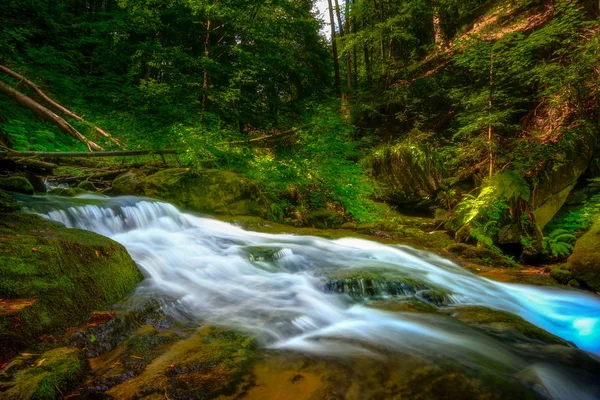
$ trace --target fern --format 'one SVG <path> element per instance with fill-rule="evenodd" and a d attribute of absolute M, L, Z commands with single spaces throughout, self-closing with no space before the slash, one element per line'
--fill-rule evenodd
<path fill-rule="evenodd" d="M 546 256 L 557 258 L 563 258 L 568 256 L 572 253 L 576 239 L 577 238 L 566 229 L 555 229 L 547 236 L 543 238 L 543 250 Z"/>

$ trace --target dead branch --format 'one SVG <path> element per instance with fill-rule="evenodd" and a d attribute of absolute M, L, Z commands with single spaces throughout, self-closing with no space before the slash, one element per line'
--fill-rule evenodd
<path fill-rule="evenodd" d="M 64 119 L 53 112 L 27 96 L 4 83 L 5 82 L 0 81 L 0 91 L 3 92 L 15 101 L 34 112 L 37 115 L 57 125 L 62 132 L 72 137 L 86 145 L 90 151 L 101 151 L 103 148 L 85 137 Z"/>

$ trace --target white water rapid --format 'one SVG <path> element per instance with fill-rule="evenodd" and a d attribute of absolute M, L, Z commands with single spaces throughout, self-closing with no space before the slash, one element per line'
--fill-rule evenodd
<path fill-rule="evenodd" d="M 501 283 L 479 277 L 438 256 L 401 246 L 390 246 L 357 239 L 326 240 L 321 238 L 248 232 L 229 224 L 180 212 L 172 205 L 134 197 L 108 198 L 84 196 L 73 200 L 41 200 L 29 202 L 30 208 L 50 219 L 105 235 L 123 244 L 148 277 L 137 294 L 155 293 L 186 314 L 205 322 L 240 328 L 253 333 L 268 347 L 324 355 L 370 354 L 380 356 L 390 350 L 424 355 L 439 354 L 461 360 L 490 359 L 496 368 L 512 372 L 526 370 L 537 376 L 537 382 L 545 387 L 544 395 L 551 398 L 596 398 L 596 389 L 583 390 L 577 382 L 553 384 L 557 370 L 532 364 L 508 347 L 446 315 L 431 313 L 386 312 L 350 300 L 346 295 L 324 291 L 328 276 L 366 268 L 386 272 L 414 285 L 406 287 L 405 295 L 423 299 L 422 288 L 429 288 L 445 294 L 446 303 L 483 306 L 512 313 L 596 356 L 600 354 L 600 297 L 582 291 Z"/>

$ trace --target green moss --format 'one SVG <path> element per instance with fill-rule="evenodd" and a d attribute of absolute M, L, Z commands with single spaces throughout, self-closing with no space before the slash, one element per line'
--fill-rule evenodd
<path fill-rule="evenodd" d="M 27 399 L 36 400 L 59 399 L 79 384 L 89 369 L 89 364 L 79 349 L 62 347 L 44 353 L 36 359 L 23 356 L 13 361 L 2 374 L 4 379 L 10 381 L 10 388 L 1 395 L 6 399 Z"/>
<path fill-rule="evenodd" d="M 2 190 L 0 190 L 0 213 L 4 213 L 16 211 L 20 209 L 20 205 L 19 204 L 14 198 L 14 197 Z"/>
<path fill-rule="evenodd" d="M 223 170 L 194 170 L 186 168 L 174 168 L 172 169 L 164 169 L 157 172 L 151 171 L 147 173 L 141 170 L 130 171 L 117 177 L 108 193 L 119 195 L 136 194 L 161 199 L 172 203 L 187 210 L 217 214 L 236 215 L 254 215 L 266 217 L 270 209 L 259 185 L 250 179 L 244 178 L 232 172 Z"/>
<path fill-rule="evenodd" d="M 0 342 L 19 348 L 34 341 L 43 334 L 60 334 L 64 329 L 82 322 L 93 311 L 121 300 L 143 277 L 123 246 L 109 239 L 93 233 L 77 229 L 69 229 L 34 215 L 17 213 L 5 214 L 0 223 L 0 298 L 11 299 L 34 299 L 33 305 L 23 308 L 17 315 L 0 315 Z"/>
<path fill-rule="evenodd" d="M 340 228 L 343 223 L 343 216 L 340 214 L 334 211 L 326 209 L 318 209 L 306 215 L 307 225 L 311 227 L 323 229 L 336 228 Z"/>
<path fill-rule="evenodd" d="M 34 189 L 32 185 L 25 177 L 19 176 L 15 176 L 11 177 L 5 178 L 0 178 L 0 189 L 8 191 L 16 192 L 26 194 L 34 194 Z"/>
<path fill-rule="evenodd" d="M 483 307 L 471 306 L 473 307 L 465 307 L 455 308 L 444 310 L 454 317 L 468 325 L 478 328 L 502 340 L 514 342 L 539 342 L 547 344 L 567 344 L 564 340 L 526 321 L 520 317 L 503 311 L 494 310 Z"/>
<path fill-rule="evenodd" d="M 247 373 L 252 362 L 256 356 L 257 348 L 255 340 L 251 337 L 231 331 L 211 327 L 207 327 L 200 330 L 190 337 L 161 347 L 161 354 L 153 359 L 138 376 L 111 388 L 106 394 L 118 398 L 131 398 L 137 396 L 149 396 L 154 394 L 171 398 L 210 399 L 219 395 L 232 393 L 242 377 Z M 129 342 L 127 351 L 138 351 L 142 358 L 152 347 L 145 338 L 134 342 Z"/>
<path fill-rule="evenodd" d="M 550 275 L 558 282 L 562 284 L 566 284 L 573 279 L 573 276 L 571 272 L 567 270 L 560 268 L 555 268 L 550 271 Z"/>
<path fill-rule="evenodd" d="M 477 247 L 461 243 L 453 244 L 447 247 L 446 250 L 464 260 L 467 261 L 489 266 L 503 268 L 517 267 L 518 265 L 512 260 L 492 250 L 482 247 Z"/>
<path fill-rule="evenodd" d="M 78 187 L 76 188 L 55 188 L 49 191 L 48 194 L 58 196 L 70 197 L 74 197 L 78 195 L 86 193 L 87 191 Z"/>
<path fill-rule="evenodd" d="M 77 188 L 82 189 L 89 192 L 96 192 L 97 190 L 97 189 L 93 183 L 89 181 L 83 181 L 78 184 Z"/>
<path fill-rule="evenodd" d="M 590 288 L 596 291 L 600 291 L 600 221 L 598 221 L 585 235 L 578 239 L 572 254 L 567 261 L 574 278 L 581 283 Z"/>

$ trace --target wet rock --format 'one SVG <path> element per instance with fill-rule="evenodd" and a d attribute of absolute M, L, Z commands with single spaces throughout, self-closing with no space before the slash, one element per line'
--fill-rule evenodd
<path fill-rule="evenodd" d="M 230 331 L 208 327 L 198 331 L 188 338 L 168 343 L 154 343 L 143 340 L 135 344 L 128 342 L 125 358 L 134 359 L 128 351 L 135 350 L 134 355 L 140 358 L 145 365 L 133 374 L 120 373 L 111 379 L 89 386 L 104 388 L 116 382 L 117 376 L 125 380 L 115 384 L 104 394 L 120 399 L 151 398 L 157 396 L 178 399 L 208 399 L 233 391 L 242 378 L 247 372 L 256 354 L 256 345 L 253 338 Z"/>
<path fill-rule="evenodd" d="M 571 272 L 565 269 L 561 268 L 555 268 L 550 271 L 550 275 L 559 283 L 567 285 L 573 278 L 573 276 Z"/>
<path fill-rule="evenodd" d="M 466 307 L 454 307 L 442 310 L 468 325 L 482 330 L 504 341 L 513 342 L 533 342 L 543 344 L 557 344 L 567 346 L 569 345 L 566 341 L 526 321 L 520 317 L 503 311 L 489 309 L 484 307 L 470 306 Z"/>
<path fill-rule="evenodd" d="M 50 195 L 68 197 L 74 197 L 83 194 L 87 193 L 87 191 L 81 188 L 77 187 L 78 188 L 54 188 L 47 192 Z"/>
<path fill-rule="evenodd" d="M 34 189 L 31 183 L 25 177 L 21 176 L 15 176 L 11 177 L 5 178 L 0 178 L 0 189 L 8 191 L 16 192 L 30 195 L 34 194 Z"/>
<path fill-rule="evenodd" d="M 38 356 L 27 355 L 19 357 L 11 362 L 0 374 L 0 397 L 7 400 L 28 399 L 58 399 L 63 398 L 65 393 L 69 393 L 82 381 L 89 369 L 89 363 L 80 350 L 66 347 L 61 347 L 44 353 Z"/>
<path fill-rule="evenodd" d="M 600 291 L 600 221 L 597 221 L 589 231 L 577 240 L 572 254 L 568 259 L 568 265 L 573 276 L 576 280 L 593 290 Z"/>
<path fill-rule="evenodd" d="M 426 285 L 409 278 L 400 276 L 391 272 L 382 272 L 378 270 L 363 269 L 361 270 L 345 270 L 336 272 L 330 276 L 324 286 L 324 291 L 332 293 L 341 293 L 346 294 L 356 300 L 373 299 L 390 296 L 413 296 L 418 292 L 429 289 L 430 288 Z"/>
<path fill-rule="evenodd" d="M 91 312 L 121 300 L 143 277 L 123 246 L 109 239 L 94 233 L 77 229 L 68 229 L 59 224 L 47 221 L 36 215 L 17 213 L 3 214 L 0 220 L 0 299 L 37 299 L 32 305 L 24 308 L 14 315 L 0 315 L 0 343 L 7 347 L 20 348 L 27 344 L 38 340 L 41 335 L 60 335 L 68 328 L 86 320 Z"/>
<path fill-rule="evenodd" d="M 133 170 L 118 176 L 113 182 L 112 187 L 105 193 L 113 195 L 140 195 L 164 200 L 172 203 L 187 210 L 217 214 L 236 215 L 251 215 L 265 217 L 269 214 L 269 207 L 268 202 L 260 186 L 255 182 L 229 171 L 221 170 L 194 170 L 187 168 L 175 168 L 153 171 Z"/>
<path fill-rule="evenodd" d="M 477 247 L 462 243 L 457 243 L 447 247 L 446 250 L 462 259 L 466 261 L 495 267 L 504 268 L 517 267 L 516 263 L 508 258 L 492 250 L 482 247 Z"/>
<path fill-rule="evenodd" d="M 96 192 L 97 190 L 96 186 L 90 181 L 81 181 L 77 186 L 77 188 L 90 192 Z"/>
<path fill-rule="evenodd" d="M 306 216 L 306 222 L 308 226 L 321 229 L 333 229 L 340 228 L 343 223 L 343 216 L 340 214 L 334 211 L 322 208 L 311 212 Z"/>
<path fill-rule="evenodd" d="M 0 190 L 0 213 L 5 213 L 12 212 L 16 211 L 20 209 L 20 207 L 19 203 L 15 200 L 13 196 L 6 192 L 2 190 Z"/>

